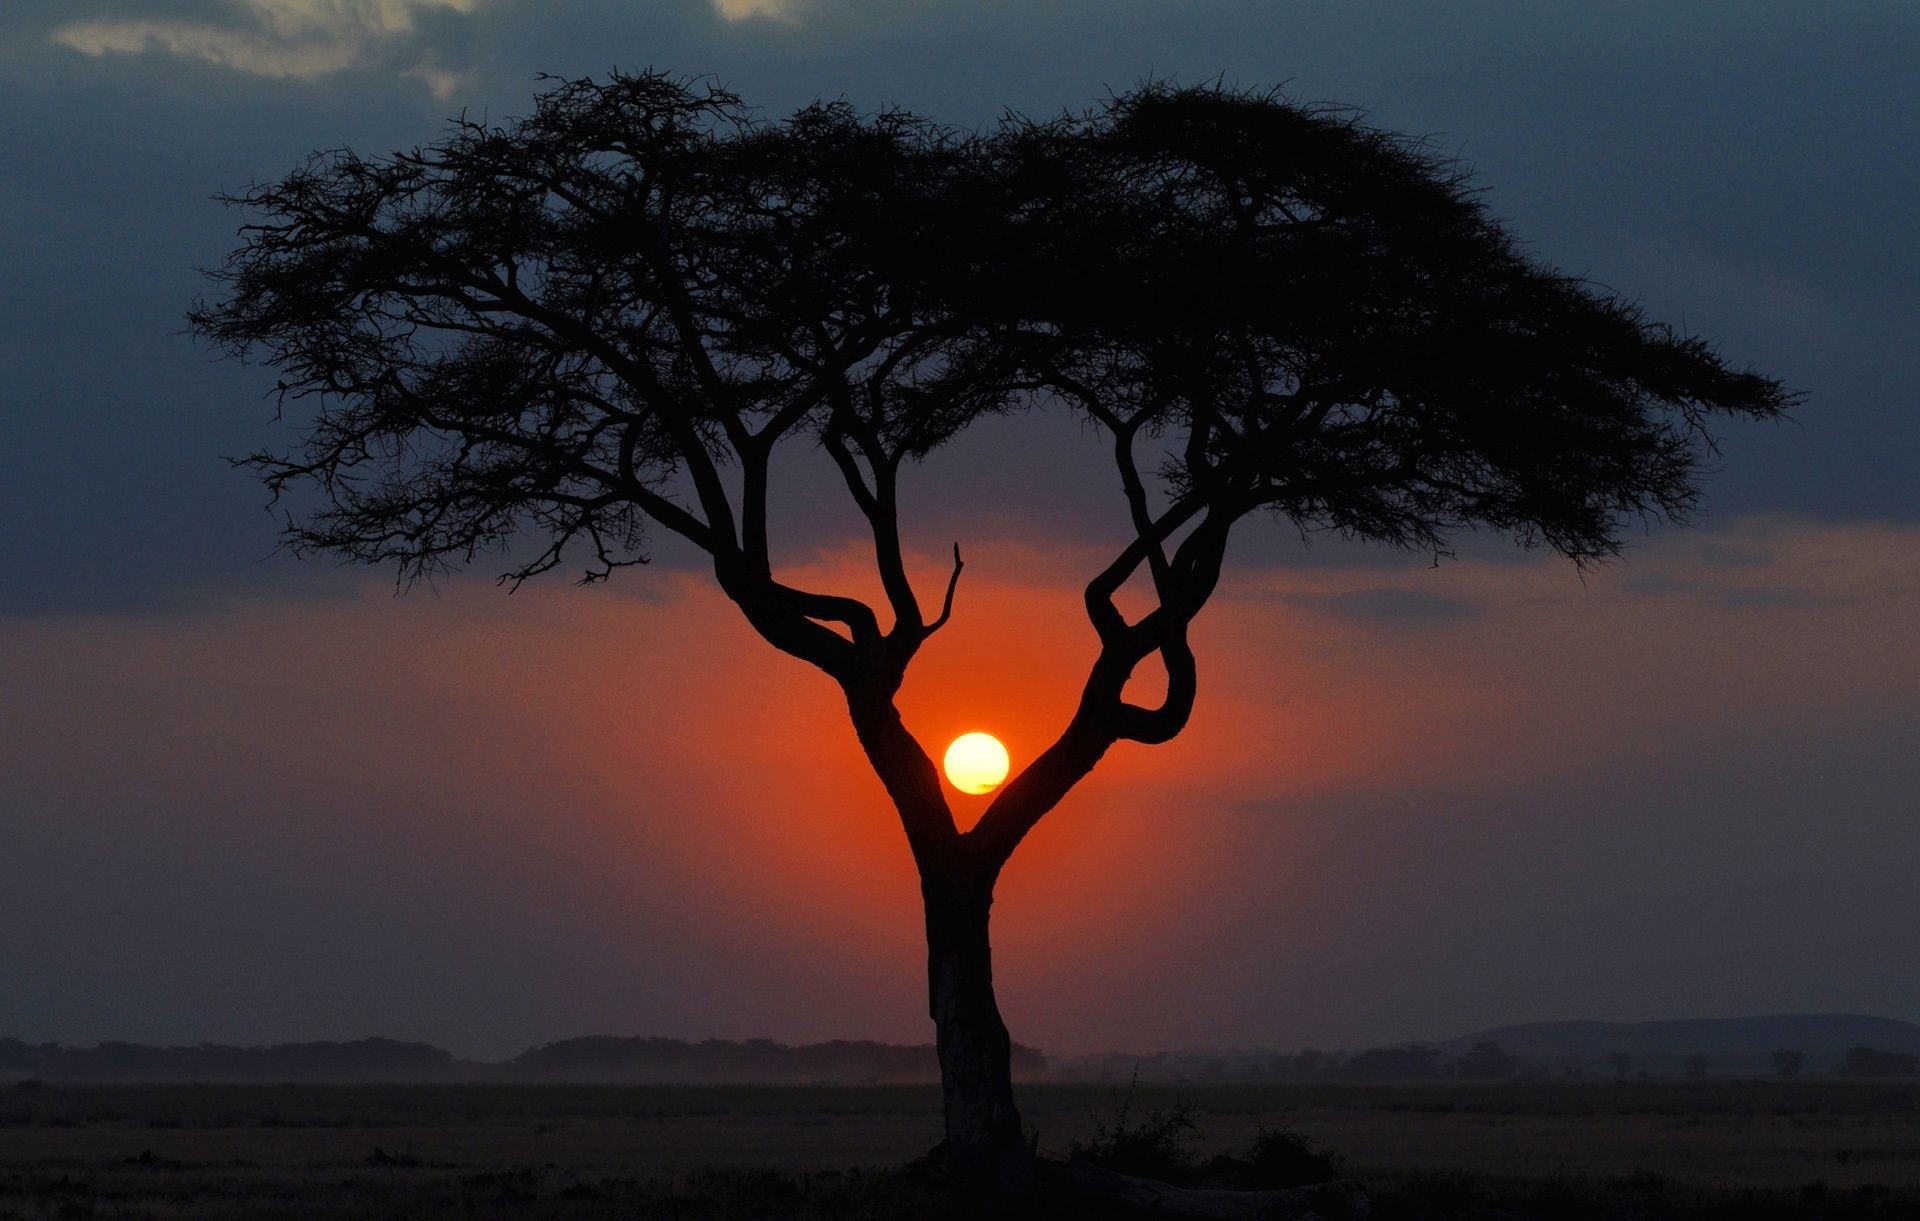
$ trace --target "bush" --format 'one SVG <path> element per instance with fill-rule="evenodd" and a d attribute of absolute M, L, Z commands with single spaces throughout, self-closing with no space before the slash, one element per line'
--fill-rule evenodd
<path fill-rule="evenodd" d="M 1316 1149 L 1308 1139 L 1287 1129 L 1270 1130 L 1261 1126 L 1247 1158 L 1253 1167 L 1257 1185 L 1262 1188 L 1284 1188 L 1324 1182 L 1346 1176 L 1344 1164 L 1336 1155 Z"/>
<path fill-rule="evenodd" d="M 1133 1101 L 1138 1071 L 1124 1093 L 1116 1091 L 1111 1116 L 1094 1115 L 1092 1139 L 1072 1142 L 1065 1151 L 1068 1159 L 1131 1175 L 1184 1185 L 1190 1181 L 1196 1168 L 1189 1144 L 1198 1129 L 1192 1108 L 1184 1104 L 1151 1110 L 1136 1119 L 1133 1114 Z"/>
<path fill-rule="evenodd" d="M 1286 1129 L 1270 1130 L 1263 1126 L 1245 1157 L 1215 1156 L 1198 1168 L 1193 1185 L 1209 1188 L 1242 1191 L 1283 1189 L 1323 1183 L 1346 1176 L 1345 1167 L 1339 1158 L 1316 1149 L 1305 1137 Z"/>
<path fill-rule="evenodd" d="M 1267 1190 L 1309 1185 L 1344 1177 L 1345 1167 L 1338 1157 L 1315 1148 L 1307 1138 L 1290 1130 L 1261 1127 L 1245 1158 L 1216 1156 L 1201 1164 L 1190 1147 L 1199 1133 L 1195 1111 L 1188 1105 L 1178 1104 L 1136 1115 L 1133 1107 L 1137 1075 L 1124 1092 L 1116 1090 L 1109 1114 L 1092 1116 L 1093 1134 L 1089 1140 L 1071 1142 L 1066 1151 L 1067 1159 L 1130 1175 L 1182 1186 L 1237 1190 Z"/>

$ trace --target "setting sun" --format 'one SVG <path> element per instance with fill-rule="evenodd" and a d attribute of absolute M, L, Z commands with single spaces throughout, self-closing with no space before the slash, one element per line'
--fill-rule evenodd
<path fill-rule="evenodd" d="M 979 731 L 961 735 L 951 743 L 944 756 L 944 770 L 949 781 L 962 792 L 973 795 L 983 795 L 997 788 L 1006 779 L 1010 764 L 1008 753 L 1003 745 L 991 735 Z"/>

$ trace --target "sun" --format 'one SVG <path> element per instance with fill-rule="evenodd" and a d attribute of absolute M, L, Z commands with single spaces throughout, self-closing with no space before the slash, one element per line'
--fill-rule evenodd
<path fill-rule="evenodd" d="M 944 769 L 947 779 L 960 791 L 972 795 L 983 795 L 997 788 L 1006 779 L 1010 764 L 1008 751 L 995 737 L 982 732 L 969 732 L 955 739 L 947 749 L 944 758 Z"/>

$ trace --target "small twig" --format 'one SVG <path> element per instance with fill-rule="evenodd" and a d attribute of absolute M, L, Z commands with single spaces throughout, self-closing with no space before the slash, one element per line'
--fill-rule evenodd
<path fill-rule="evenodd" d="M 929 636 L 945 625 L 950 619 L 958 580 L 964 567 L 958 543 L 953 545 L 954 565 L 945 593 L 941 613 L 925 630 L 925 635 Z"/>

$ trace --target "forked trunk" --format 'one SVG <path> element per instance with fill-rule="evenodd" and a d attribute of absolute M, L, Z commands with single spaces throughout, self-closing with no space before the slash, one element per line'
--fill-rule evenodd
<path fill-rule="evenodd" d="M 993 990 L 988 928 L 991 894 L 984 887 L 924 887 L 929 961 L 930 1011 L 935 1024 L 943 1091 L 949 1168 L 963 1198 L 989 1207 L 1025 1198 L 1032 1186 L 1032 1161 L 1012 1095 L 1009 1036 L 999 1013 Z"/>

